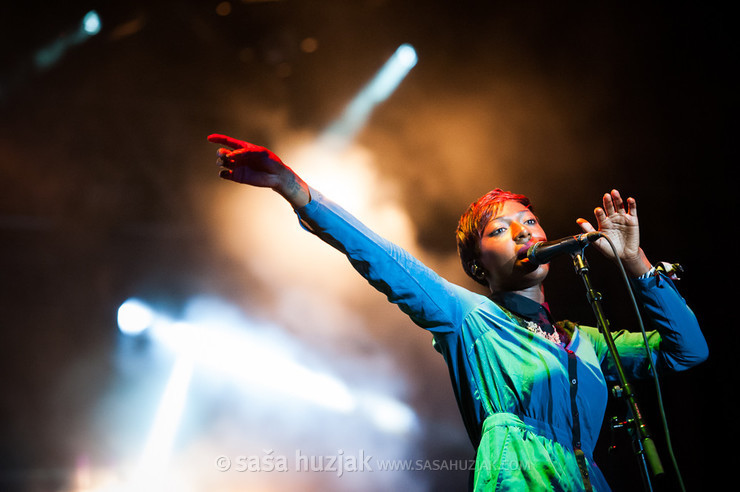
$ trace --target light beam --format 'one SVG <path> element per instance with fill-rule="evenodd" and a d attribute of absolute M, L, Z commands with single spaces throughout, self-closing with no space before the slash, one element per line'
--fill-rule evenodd
<path fill-rule="evenodd" d="M 37 52 L 34 58 L 34 63 L 37 69 L 42 70 L 48 69 L 57 63 L 69 49 L 76 45 L 80 44 L 89 38 L 99 33 L 102 27 L 102 22 L 96 11 L 93 10 L 86 13 L 75 31 L 60 37 Z"/>
<path fill-rule="evenodd" d="M 416 64 L 418 59 L 415 49 L 410 44 L 402 44 L 394 53 L 372 79 L 355 97 L 349 104 L 339 119 L 330 126 L 325 133 L 324 139 L 339 145 L 343 145 L 350 141 L 364 126 L 375 107 L 387 99 L 396 89 L 400 83 Z"/>

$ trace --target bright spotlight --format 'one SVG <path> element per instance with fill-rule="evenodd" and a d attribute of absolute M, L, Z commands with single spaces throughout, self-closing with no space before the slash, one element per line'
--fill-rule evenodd
<path fill-rule="evenodd" d="M 90 37 L 98 34 L 101 29 L 101 20 L 96 11 L 92 10 L 87 13 L 75 30 L 59 37 L 38 51 L 34 57 L 34 63 L 37 69 L 42 70 L 48 69 L 58 63 L 67 52 L 71 48 L 84 42 Z"/>
<path fill-rule="evenodd" d="M 181 355 L 176 360 L 160 402 L 140 463 L 140 472 L 145 470 L 154 473 L 161 472 L 163 466 L 169 458 L 185 405 L 193 370 L 193 362 L 190 357 Z"/>
<path fill-rule="evenodd" d="M 381 70 L 371 84 L 374 99 L 378 102 L 380 102 L 388 98 L 407 74 L 417 64 L 417 57 L 416 52 L 412 46 L 407 44 L 402 44 L 395 52 Z"/>
<path fill-rule="evenodd" d="M 119 308 L 117 314 L 117 320 L 120 331 L 126 335 L 135 336 L 143 332 L 152 325 L 154 318 L 154 313 L 151 308 L 139 299 L 132 298 L 125 301 Z"/>
<path fill-rule="evenodd" d="M 293 359 L 290 350 L 267 337 L 258 335 L 254 327 L 232 324 L 235 320 L 218 320 L 216 312 L 212 321 L 202 320 L 198 323 L 182 322 L 157 326 L 152 334 L 156 340 L 179 356 L 188 356 L 203 369 L 209 369 L 242 382 L 246 388 L 260 387 L 273 392 L 291 395 L 339 412 L 350 412 L 356 403 L 349 390 L 342 381 L 328 374 L 308 368 Z"/>
<path fill-rule="evenodd" d="M 375 106 L 387 99 L 416 64 L 418 59 L 415 49 L 410 44 L 402 44 L 394 53 L 366 86 L 349 104 L 340 118 L 328 130 L 326 138 L 335 138 L 340 137 L 346 141 L 350 140 L 364 125 Z"/>
<path fill-rule="evenodd" d="M 401 402 L 385 395 L 368 393 L 362 395 L 361 401 L 363 409 L 378 428 L 388 432 L 400 434 L 408 432 L 413 428 L 416 422 L 416 415 L 413 410 Z"/>
<path fill-rule="evenodd" d="M 411 45 L 407 44 L 402 44 L 398 49 L 395 56 L 398 58 L 399 66 L 406 67 L 409 69 L 413 68 L 416 64 L 418 59 L 415 49 Z"/>
<path fill-rule="evenodd" d="M 92 10 L 85 15 L 82 22 L 82 27 L 85 33 L 91 36 L 96 34 L 100 31 L 101 27 L 101 22 L 99 17 L 96 11 Z"/>

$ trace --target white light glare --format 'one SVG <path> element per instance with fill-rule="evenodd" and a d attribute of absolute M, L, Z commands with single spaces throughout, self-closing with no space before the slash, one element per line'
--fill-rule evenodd
<path fill-rule="evenodd" d="M 375 424 L 379 428 L 387 432 L 401 434 L 409 431 L 416 425 L 416 416 L 413 410 L 398 400 L 379 394 L 366 393 L 361 396 L 363 410 Z"/>
<path fill-rule="evenodd" d="M 41 49 L 35 54 L 34 59 L 35 66 L 41 70 L 47 69 L 59 62 L 69 49 L 84 42 L 90 37 L 98 34 L 101 29 L 101 21 L 96 11 L 92 10 L 84 16 L 77 29 L 69 33 L 59 37 Z"/>
<path fill-rule="evenodd" d="M 408 73 L 417 64 L 417 57 L 415 49 L 411 45 L 403 44 L 396 51 L 377 75 L 372 83 L 375 101 L 380 102 L 388 98 L 398 85 Z"/>
<path fill-rule="evenodd" d="M 156 327 L 153 336 L 180 357 L 191 359 L 202 368 L 209 368 L 243 383 L 247 389 L 260 388 L 262 396 L 266 396 L 268 391 L 287 394 L 336 412 L 346 414 L 358 410 L 370 419 L 377 428 L 390 433 L 405 433 L 410 431 L 416 423 L 416 416 L 412 409 L 394 398 L 374 392 L 362 392 L 354 394 L 342 380 L 330 374 L 309 368 L 292 359 L 291 351 L 280 343 L 235 326 L 211 324 L 196 324 L 181 322 Z"/>
<path fill-rule="evenodd" d="M 174 363 L 167 383 L 159 403 L 144 449 L 132 474 L 122 484 L 112 484 L 103 490 L 110 492 L 153 492 L 167 489 L 176 490 L 185 490 L 181 487 L 173 487 L 170 483 L 173 479 L 169 462 L 171 457 L 176 436 L 184 409 L 194 368 L 192 359 L 185 355 L 180 355 Z"/>
<path fill-rule="evenodd" d="M 193 370 L 193 361 L 186 355 L 181 355 L 176 360 L 166 387 L 160 402 L 145 449 L 140 462 L 140 470 L 153 471 L 151 472 L 161 471 L 161 466 L 165 465 L 171 449 L 184 407 Z"/>
<path fill-rule="evenodd" d="M 213 310 L 210 319 L 159 325 L 154 329 L 153 336 L 158 342 L 180 356 L 185 355 L 191 358 L 202 368 L 228 375 L 251 387 L 258 387 L 280 393 L 286 393 L 332 410 L 345 413 L 353 410 L 356 403 L 344 382 L 331 375 L 311 369 L 295 361 L 289 349 L 264 334 L 258 334 L 259 330 L 244 320 L 228 319 L 223 313 L 229 308 L 216 304 L 209 306 L 206 301 L 199 308 L 203 310 Z"/>
<path fill-rule="evenodd" d="M 119 308 L 117 315 L 117 320 L 120 331 L 126 335 L 135 336 L 142 333 L 151 326 L 154 320 L 154 313 L 150 307 L 140 300 L 135 298 L 127 299 Z"/>
<path fill-rule="evenodd" d="M 82 22 L 82 25 L 84 32 L 91 36 L 96 34 L 100 31 L 101 27 L 101 22 L 99 17 L 96 11 L 92 10 L 85 15 Z"/>
<path fill-rule="evenodd" d="M 360 129 L 364 124 L 375 106 L 387 99 L 416 64 L 418 59 L 415 49 L 410 44 L 402 44 L 394 53 L 366 86 L 349 104 L 341 118 L 330 127 L 328 131 L 329 135 L 335 137 L 341 137 L 347 140 L 351 139 Z"/>

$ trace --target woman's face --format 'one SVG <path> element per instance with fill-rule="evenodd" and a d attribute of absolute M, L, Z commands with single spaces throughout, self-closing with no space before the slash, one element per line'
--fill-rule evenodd
<path fill-rule="evenodd" d="M 484 270 L 492 292 L 517 291 L 540 285 L 550 269 L 547 264 L 534 266 L 525 259 L 527 249 L 537 242 L 546 240 L 546 236 L 536 216 L 524 205 L 516 201 L 509 200 L 503 203 L 501 208 L 485 227 L 480 243 L 480 254 L 479 261 Z"/>

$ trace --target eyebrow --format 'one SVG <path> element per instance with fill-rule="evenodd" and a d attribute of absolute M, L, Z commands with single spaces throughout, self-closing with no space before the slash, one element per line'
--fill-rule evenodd
<path fill-rule="evenodd" d="M 530 214 L 534 216 L 534 214 L 530 209 L 526 209 L 515 213 L 503 216 L 497 216 L 490 218 L 488 222 L 489 224 L 496 220 L 500 219 L 505 220 L 509 220 L 512 218 L 516 218 L 520 217 L 524 215 Z"/>

